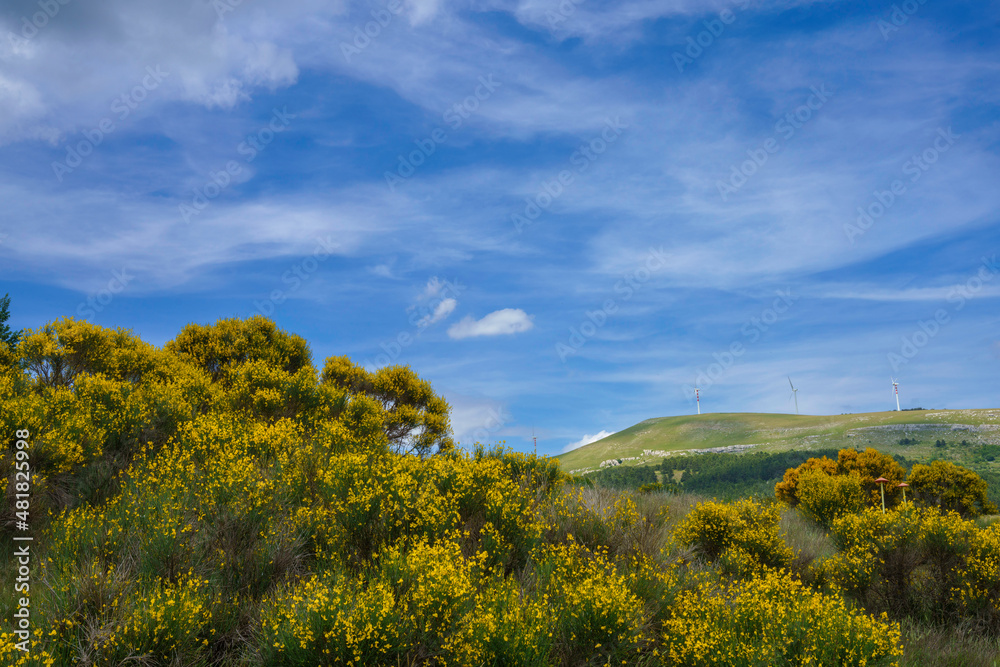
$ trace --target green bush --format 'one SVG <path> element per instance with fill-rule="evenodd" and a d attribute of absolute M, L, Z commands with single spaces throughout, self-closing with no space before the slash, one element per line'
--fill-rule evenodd
<path fill-rule="evenodd" d="M 996 505 L 987 498 L 987 483 L 974 472 L 949 462 L 935 461 L 928 465 L 918 464 L 913 467 L 909 479 L 909 484 L 919 505 L 937 507 L 946 511 L 955 511 L 966 517 L 975 517 L 981 514 L 995 514 L 998 510 Z"/>
<path fill-rule="evenodd" d="M 767 505 L 747 499 L 732 503 L 708 502 L 699 503 L 677 527 L 675 533 L 677 539 L 682 544 L 695 547 L 710 561 L 716 561 L 725 555 L 729 569 L 744 571 L 751 565 L 760 565 L 775 568 L 788 566 L 793 556 L 792 552 L 779 535 L 780 512 L 774 504 Z M 738 553 L 725 553 L 733 550 Z"/>
<path fill-rule="evenodd" d="M 860 477 L 856 474 L 840 475 L 828 475 L 818 470 L 812 470 L 801 473 L 798 484 L 799 507 L 803 514 L 825 527 L 829 528 L 835 519 L 844 515 L 861 511 L 865 505 L 865 496 Z"/>

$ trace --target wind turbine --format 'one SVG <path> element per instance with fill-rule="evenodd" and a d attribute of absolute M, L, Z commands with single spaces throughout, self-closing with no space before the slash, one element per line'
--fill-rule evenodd
<path fill-rule="evenodd" d="M 798 389 L 795 388 L 788 376 L 789 385 L 790 383 L 792 394 L 791 392 L 790 398 L 794 397 L 796 410 L 796 414 L 799 415 L 799 411 L 797 403 L 797 393 Z"/>
<path fill-rule="evenodd" d="M 897 411 L 901 411 L 899 402 L 898 393 L 898 382 L 893 378 L 890 379 L 892 384 L 897 406 Z"/>
<path fill-rule="evenodd" d="M 700 409 L 700 399 L 699 388 L 695 387 L 694 389 L 696 394 L 696 399 L 698 414 L 699 415 L 701 414 Z"/>

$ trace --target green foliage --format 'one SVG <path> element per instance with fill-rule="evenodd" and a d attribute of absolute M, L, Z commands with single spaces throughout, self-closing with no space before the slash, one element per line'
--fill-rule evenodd
<path fill-rule="evenodd" d="M 20 336 L 20 332 L 11 329 L 6 323 L 10 316 L 9 308 L 10 302 L 9 294 L 5 294 L 4 298 L 0 298 L 0 343 L 12 348 L 16 347 Z"/>
<path fill-rule="evenodd" d="M 993 462 L 1000 458 L 1000 445 L 992 444 L 986 444 L 977 448 L 974 454 L 974 461 L 978 463 L 984 463 Z"/>
<path fill-rule="evenodd" d="M 214 382 L 227 382 L 231 371 L 243 364 L 254 361 L 263 361 L 270 366 L 290 374 L 294 374 L 311 363 L 311 354 L 305 339 L 279 330 L 272 321 L 260 315 L 245 319 L 221 319 L 214 325 L 189 324 L 171 341 L 164 347 L 167 351 L 185 358 L 208 373 Z"/>
<path fill-rule="evenodd" d="M 868 448 L 863 452 L 851 449 L 843 449 L 838 452 L 836 462 L 826 457 L 810 459 L 797 468 L 787 470 L 781 482 L 775 485 L 775 496 L 794 507 L 800 502 L 799 480 L 802 474 L 808 471 L 819 471 L 829 476 L 855 475 L 859 479 L 863 492 L 864 502 L 871 506 L 881 506 L 883 491 L 875 480 L 881 477 L 888 480 L 884 485 L 885 501 L 887 506 L 893 506 L 901 497 L 901 493 L 897 485 L 905 478 L 906 470 L 895 459 L 872 448 Z"/>
<path fill-rule="evenodd" d="M 654 469 L 647 466 L 626 466 L 622 465 L 603 469 L 586 476 L 593 481 L 595 485 L 607 488 L 626 489 L 636 489 L 643 485 L 655 483 L 658 481 Z"/>
<path fill-rule="evenodd" d="M 880 612 L 885 611 L 901 616 L 916 609 L 919 601 L 913 587 L 914 573 L 923 560 L 923 554 L 919 543 L 920 535 L 919 514 L 908 505 L 900 510 L 892 510 L 883 514 L 880 508 L 868 508 L 861 513 L 844 515 L 833 522 L 830 536 L 838 550 L 838 554 L 818 564 L 822 577 L 826 578 L 840 590 L 857 600 L 870 610 Z"/>
<path fill-rule="evenodd" d="M 1000 472 L 981 468 L 975 472 L 987 483 L 987 499 L 994 505 L 1000 506 Z"/>
<path fill-rule="evenodd" d="M 775 483 L 781 480 L 785 470 L 802 464 L 810 457 L 836 454 L 836 450 L 821 450 L 812 452 L 794 451 L 771 453 L 756 452 L 739 454 L 709 453 L 665 458 L 660 466 L 665 478 L 669 479 L 675 470 L 683 470 L 682 484 L 684 491 L 727 499 L 736 499 L 742 497 L 771 495 Z"/>
<path fill-rule="evenodd" d="M 407 366 L 395 366 L 383 367 L 372 373 L 354 364 L 346 357 L 331 357 L 326 362 L 322 376 L 322 383 L 354 395 L 363 395 L 374 399 L 380 406 L 383 428 L 392 447 L 399 452 L 425 456 L 436 451 L 442 453 L 454 450 L 455 444 L 450 435 L 449 404 L 434 392 L 429 382 L 422 380 Z"/>
<path fill-rule="evenodd" d="M 844 515 L 861 511 L 865 505 L 865 496 L 860 476 L 855 473 L 844 475 L 829 475 L 820 470 L 807 470 L 800 475 L 798 485 L 799 507 L 803 514 L 828 529 L 835 519 Z"/>
<path fill-rule="evenodd" d="M 840 597 L 817 594 L 784 572 L 772 572 L 718 583 L 711 580 L 699 582 L 695 589 L 681 593 L 678 613 L 666 623 L 665 640 L 669 659 L 660 664 L 696 667 L 718 666 L 749 667 L 771 667 L 777 665 L 832 665 L 857 667 L 898 664 L 899 646 L 899 629 L 856 613 Z"/>
<path fill-rule="evenodd" d="M 987 483 L 976 473 L 949 462 L 935 461 L 928 465 L 918 464 L 913 467 L 908 481 L 919 505 L 938 507 L 947 511 L 955 511 L 966 517 L 997 513 L 997 506 L 987 498 Z"/>
<path fill-rule="evenodd" d="M 852 514 L 833 519 L 845 566 L 822 566 L 813 577 L 782 537 L 776 502 L 694 502 L 688 496 L 663 493 L 653 468 L 616 468 L 598 473 L 594 487 L 569 486 L 556 461 L 495 447 L 461 451 L 450 446 L 447 404 L 405 366 L 369 372 L 344 358 L 330 358 L 319 374 L 304 342 L 259 317 L 188 328 L 161 350 L 129 334 L 66 318 L 25 333 L 17 348 L 0 347 L 15 363 L 0 368 L 0 474 L 10 501 L 18 430 L 28 429 L 32 472 L 32 626 L 39 628 L 29 657 L 17 651 L 10 618 L 0 619 L 0 664 L 386 665 L 629 665 L 898 664 L 898 625 L 845 604 L 841 597 L 854 567 L 873 562 L 884 581 L 894 578 L 892 551 L 913 548 L 920 558 L 906 581 L 907 599 L 923 596 L 948 614 L 995 634 L 1000 626 L 1000 526 L 984 529 L 953 515 L 922 519 L 903 546 L 885 536 L 911 528 L 885 523 L 838 529 Z M 782 475 L 777 465 L 803 465 L 806 453 L 678 457 L 690 483 L 761 485 Z M 805 472 L 795 480 L 801 508 L 838 515 L 858 493 L 876 458 L 842 456 L 846 475 Z M 4 582 L 14 578 L 9 501 L 0 527 Z M 879 535 L 884 548 L 864 551 L 855 534 Z M 0 588 L 0 607 L 16 608 L 13 586 Z M 608 488 L 617 484 L 642 491 L 624 493 Z M 804 582 L 827 581 L 828 591 Z"/>
<path fill-rule="evenodd" d="M 995 634 L 1000 630 L 1000 579 L 995 575 L 1000 569 L 1000 531 L 995 527 L 983 529 L 953 512 L 943 512 L 934 507 L 919 509 L 908 503 L 882 514 L 880 509 L 870 508 L 859 514 L 846 515 L 835 520 L 830 534 L 839 552 L 818 565 L 820 577 L 856 600 L 872 613 L 888 612 L 898 618 L 910 617 L 942 624 L 965 624 L 976 626 Z"/>
<path fill-rule="evenodd" d="M 699 504 L 676 528 L 676 538 L 683 544 L 695 547 L 710 561 L 725 560 L 731 565 L 736 565 L 740 573 L 761 565 L 774 568 L 787 566 L 793 554 L 779 535 L 780 514 L 774 504 L 765 505 L 745 498 L 734 503 L 704 502 Z"/>

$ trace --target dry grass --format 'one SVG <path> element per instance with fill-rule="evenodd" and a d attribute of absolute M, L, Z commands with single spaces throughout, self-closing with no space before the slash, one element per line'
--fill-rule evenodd
<path fill-rule="evenodd" d="M 802 575 L 808 575 L 810 565 L 817 559 L 834 555 L 836 551 L 835 547 L 824 529 L 805 517 L 796 509 L 785 507 L 782 511 L 780 524 L 782 537 L 795 554 L 792 564 L 792 569 Z"/>
<path fill-rule="evenodd" d="M 590 547 L 606 547 L 613 556 L 639 552 L 657 560 L 665 548 L 672 544 L 673 527 L 703 498 L 690 494 L 674 494 L 659 492 L 644 494 L 597 487 L 580 489 L 578 499 L 572 496 L 578 491 L 573 491 L 567 501 L 571 506 L 578 504 L 585 512 L 578 513 L 572 512 L 552 514 L 555 524 L 554 534 L 548 537 L 555 541 L 564 541 L 570 533 L 576 541 Z M 636 522 L 621 522 L 610 520 L 615 514 L 617 501 L 625 495 L 632 496 L 639 516 Z"/>
<path fill-rule="evenodd" d="M 1000 640 L 987 638 L 973 633 L 965 633 L 958 629 L 945 629 L 937 627 L 920 625 L 906 618 L 902 623 L 904 650 L 903 667 L 1000 667 Z"/>
<path fill-rule="evenodd" d="M 976 521 L 977 525 L 981 528 L 985 528 L 991 525 L 1000 521 L 1000 515 L 984 515 L 977 518 Z"/>

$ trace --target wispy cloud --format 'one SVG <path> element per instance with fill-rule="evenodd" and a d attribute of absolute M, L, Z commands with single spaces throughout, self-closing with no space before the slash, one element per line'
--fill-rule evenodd
<path fill-rule="evenodd" d="M 585 434 L 581 439 L 565 445 L 562 450 L 562 454 L 593 443 L 597 441 L 606 438 L 614 433 L 606 430 L 602 430 L 594 435 Z"/>
<path fill-rule="evenodd" d="M 448 329 L 448 335 L 453 339 L 461 339 L 473 337 L 506 335 L 510 335 L 530 330 L 533 326 L 532 317 L 526 314 L 523 310 L 507 308 L 490 313 L 479 320 L 475 320 L 472 316 L 467 316 Z"/>
<path fill-rule="evenodd" d="M 973 278 L 981 256 L 1000 250 L 1000 148 L 1000 39 L 980 29 L 1000 19 L 998 6 L 983 2 L 929 3 L 886 40 L 875 25 L 889 13 L 856 0 L 624 0 L 616 3 L 545 0 L 403 1 L 391 20 L 374 5 L 321 0 L 232 2 L 133 0 L 61 3 L 42 31 L 22 38 L 23 19 L 39 12 L 38 0 L 16 0 L 0 12 L 0 238 L 0 279 L 13 296 L 12 327 L 38 326 L 107 288 L 110 272 L 128 266 L 129 287 L 93 319 L 165 340 L 184 324 L 232 315 L 263 298 L 285 298 L 273 317 L 309 340 L 316 354 L 388 355 L 431 379 L 436 390 L 508 407 L 517 418 L 479 415 L 467 429 L 524 438 L 534 425 L 554 453 L 582 433 L 624 428 L 650 416 L 694 411 L 693 398 L 680 389 L 741 342 L 746 349 L 702 398 L 707 410 L 788 410 L 786 374 L 795 378 L 803 411 L 838 412 L 884 405 L 887 356 Z M 989 279 L 905 368 L 905 401 L 956 407 L 970 393 L 1000 403 L 994 378 L 998 283 Z M 724 202 L 716 183 L 753 159 L 784 120 L 825 85 L 833 94 Z M 241 168 L 202 213 L 183 225 L 177 207 L 218 179 L 234 159 Z M 843 230 L 903 185 L 905 189 L 852 244 Z M 600 329 L 563 364 L 552 343 L 573 337 L 585 321 Z M 403 161 L 424 163 L 395 193 L 387 191 L 384 175 Z M 647 280 L 636 269 L 650 247 L 663 247 L 671 260 Z M 547 210 L 520 234 L 511 229 L 510 213 L 527 209 L 526 197 Z M 797 296 L 789 316 L 766 322 L 777 289 Z M 52 167 L 72 151 L 91 154 L 60 183 Z M 689 38 L 710 45 L 678 73 L 672 54 L 690 47 Z M 286 107 L 296 120 L 271 138 L 272 110 Z M 486 104 L 474 95 L 482 76 L 502 83 Z M 945 152 L 929 151 L 943 127 L 961 138 Z M 169 73 L 153 92 L 136 88 L 156 66 Z M 629 127 L 611 146 L 601 134 L 616 117 Z M 371 41 L 348 62 L 340 44 Z M 124 118 L 111 105 L 145 96 Z M 311 269 L 318 238 L 330 256 Z M 574 180 L 555 197 L 562 170 Z M 435 129 L 447 129 L 445 141 L 426 142 Z M 240 151 L 249 138 L 268 149 Z"/>
<path fill-rule="evenodd" d="M 457 305 L 457 301 L 453 298 L 444 298 L 435 307 L 432 313 L 420 319 L 417 323 L 418 328 L 424 328 L 440 321 L 448 317 L 455 309 Z"/>

